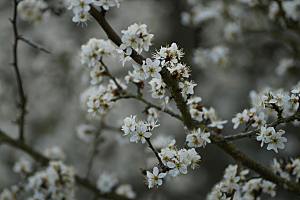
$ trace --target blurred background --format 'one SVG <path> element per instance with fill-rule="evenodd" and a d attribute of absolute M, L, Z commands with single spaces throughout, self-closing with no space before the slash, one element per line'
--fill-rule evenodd
<path fill-rule="evenodd" d="M 283 88 L 288 89 L 300 80 L 299 60 L 300 34 L 285 27 L 278 21 L 270 19 L 268 5 L 254 6 L 238 1 L 199 1 L 202 7 L 199 11 L 195 11 L 195 2 L 182 0 L 123 0 L 119 9 L 114 8 L 109 11 L 107 17 L 109 22 L 119 33 L 133 23 L 144 23 L 154 35 L 154 44 L 149 52 L 153 52 L 162 46 L 176 42 L 185 52 L 184 62 L 192 67 L 192 77 L 198 85 L 194 92 L 202 98 L 205 105 L 214 107 L 222 119 L 228 120 L 224 132 L 231 134 L 239 132 L 239 130 L 232 131 L 231 119 L 238 112 L 251 107 L 249 93 L 253 90 L 257 91 L 267 86 L 274 88 Z M 20 43 L 19 52 L 19 64 L 28 100 L 28 112 L 26 124 L 26 137 L 28 143 L 41 152 L 50 147 L 57 146 L 63 150 L 66 156 L 65 162 L 74 167 L 79 175 L 85 176 L 93 145 L 85 143 L 78 139 L 76 131 L 80 124 L 92 124 L 98 126 L 100 121 L 87 116 L 87 112 L 81 108 L 80 96 L 89 85 L 89 73 L 80 63 L 80 47 L 92 37 L 107 39 L 106 35 L 92 18 L 86 25 L 78 25 L 72 22 L 72 12 L 64 11 L 58 15 L 50 12 L 38 23 L 30 23 L 20 20 L 19 26 L 21 34 L 50 50 L 52 54 L 47 54 L 32 48 L 24 43 Z M 140 168 L 153 168 L 153 156 L 142 144 L 128 144 L 128 138 L 122 138 L 119 130 L 102 130 L 98 152 L 91 173 L 90 178 L 94 183 L 102 172 L 110 172 L 116 175 L 121 183 L 130 183 L 137 194 L 137 199 L 204 199 L 212 187 L 220 180 L 227 165 L 234 164 L 234 160 L 213 145 L 209 145 L 200 152 L 203 161 L 198 169 L 190 172 L 185 176 L 180 176 L 170 180 L 159 189 L 149 190 L 145 184 Z M 17 108 L 16 109 L 17 91 L 15 77 L 10 63 L 12 59 L 12 28 L 8 19 L 12 14 L 12 6 L 10 1 L 0 1 L 0 8 L 0 128 L 13 136 L 17 136 L 17 125 L 13 122 L 16 118 Z M 291 127 L 286 128 L 288 143 L 286 148 L 277 154 L 260 147 L 258 142 L 248 139 L 237 141 L 237 145 L 252 158 L 266 165 L 270 165 L 274 157 L 297 157 L 299 153 L 299 128 Z M 18 182 L 19 178 L 12 170 L 13 163 L 25 154 L 4 145 L 0 145 L 0 190 Z M 117 103 L 105 118 L 107 125 L 119 128 L 127 115 L 142 113 L 144 106 L 134 100 L 122 100 Z M 184 145 L 184 129 L 182 125 L 168 116 L 160 114 L 160 126 L 154 133 L 154 137 L 164 136 L 176 138 L 178 145 Z M 211 63 L 205 66 L 197 61 L 203 49 L 211 49 L 217 46 L 227 47 L 220 63 Z M 111 59 L 108 64 L 112 74 L 120 78 L 127 74 L 130 66 L 123 68 L 117 59 Z M 296 195 L 279 190 L 275 199 L 298 199 Z M 204 15 L 191 23 L 191 17 L 206 9 L 216 9 L 211 11 L 217 13 Z M 92 199 L 92 194 L 77 187 L 78 199 Z M 292 67 L 279 67 L 284 58 L 291 58 L 295 60 Z M 236 23 L 239 28 L 234 31 L 226 26 L 230 23 Z M 50 3 L 61 5 L 57 0 Z"/>

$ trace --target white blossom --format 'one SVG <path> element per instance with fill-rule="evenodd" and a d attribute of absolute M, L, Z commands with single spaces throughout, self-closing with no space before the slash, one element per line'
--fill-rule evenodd
<path fill-rule="evenodd" d="M 146 139 L 151 137 L 152 133 L 150 131 L 149 133 L 148 127 L 146 123 L 142 121 L 141 121 L 136 124 L 135 131 L 132 133 L 130 138 L 130 142 L 133 142 L 138 143 L 140 141 L 143 145 L 146 141 Z"/>
<path fill-rule="evenodd" d="M 165 91 L 166 85 L 162 80 L 163 79 L 153 78 L 149 83 L 151 87 L 151 91 L 152 95 L 153 98 L 157 98 L 161 99 L 165 96 L 166 90 Z"/>
<path fill-rule="evenodd" d="M 124 135 L 127 135 L 135 131 L 137 123 L 136 125 L 136 116 L 132 116 L 132 114 L 130 117 L 126 117 L 123 121 L 123 124 L 121 129 L 124 133 Z"/>
<path fill-rule="evenodd" d="M 143 145 L 146 141 L 146 139 L 149 139 L 152 135 L 151 131 L 155 130 L 153 129 L 159 126 L 159 125 L 156 120 L 145 121 L 139 120 L 141 121 L 136 121 L 136 116 L 129 116 L 131 117 L 127 117 L 123 120 L 123 124 L 121 130 L 124 132 L 124 136 L 130 135 L 130 142 L 134 142 L 136 143 L 141 142 Z"/>
<path fill-rule="evenodd" d="M 198 166 L 201 159 L 201 156 L 196 152 L 194 148 L 190 149 L 179 149 L 178 151 L 175 145 L 176 141 L 174 140 L 172 141 L 166 146 L 168 147 L 163 148 L 159 154 L 160 157 L 164 165 L 169 168 L 168 175 L 175 177 L 181 174 L 187 174 L 188 172 L 188 166 L 189 166 L 193 169 L 194 169 Z"/>
<path fill-rule="evenodd" d="M 95 137 L 96 132 L 96 128 L 93 126 L 89 124 L 82 124 L 78 126 L 76 130 L 77 132 L 77 137 L 81 140 L 87 143 L 88 143 L 92 142 Z"/>
<path fill-rule="evenodd" d="M 260 132 L 259 131 L 257 138 L 256 136 L 257 141 L 261 141 L 261 145 L 262 147 L 264 143 L 268 144 L 267 149 L 268 150 L 274 150 L 277 154 L 278 152 L 278 148 L 281 149 L 282 149 L 286 146 L 283 144 L 287 142 L 287 140 L 286 138 L 282 136 L 285 132 L 282 130 L 277 131 L 273 128 L 275 127 L 261 127 Z"/>
<path fill-rule="evenodd" d="M 128 49 L 132 48 L 133 49 L 139 53 L 141 53 L 143 50 L 148 51 L 150 46 L 152 45 L 151 41 L 152 43 L 153 34 L 148 33 L 147 26 L 148 25 L 143 24 L 139 24 L 133 23 L 135 24 L 130 25 L 127 30 L 122 30 L 122 39 L 121 37 L 122 42 L 121 49 L 127 51 L 127 55 L 129 55 L 132 53 L 127 50 Z"/>
<path fill-rule="evenodd" d="M 161 71 L 160 62 L 161 61 L 157 60 L 152 61 L 151 59 L 147 58 L 144 62 L 142 66 L 143 70 L 146 75 L 146 77 L 159 78 L 160 80 L 161 76 L 159 72 Z"/>
<path fill-rule="evenodd" d="M 22 158 L 18 160 L 15 164 L 13 168 L 13 170 L 14 172 L 19 174 L 24 175 L 30 174 L 33 170 L 32 161 L 31 163 L 28 159 Z"/>
<path fill-rule="evenodd" d="M 146 112 L 147 116 L 147 120 L 150 121 L 156 121 L 158 119 L 159 115 L 159 113 L 157 109 L 152 107 L 148 109 L 147 110 Z"/>
<path fill-rule="evenodd" d="M 112 190 L 118 183 L 119 182 L 117 178 L 112 174 L 105 172 L 103 172 L 98 178 L 97 183 L 97 187 L 100 191 L 104 193 L 108 193 L 112 191 Z"/>
<path fill-rule="evenodd" d="M 170 47 L 169 46 L 163 47 L 161 47 L 159 51 L 158 50 L 154 56 L 154 58 L 161 61 L 161 64 L 163 67 L 168 66 L 174 66 L 180 61 L 184 54 L 182 50 L 178 48 L 177 44 L 176 43 L 172 43 Z"/>
<path fill-rule="evenodd" d="M 153 188 L 153 187 L 157 186 L 157 187 L 162 185 L 163 181 L 163 179 L 166 175 L 166 173 L 161 173 L 157 167 L 154 167 L 152 173 L 148 171 L 147 172 L 146 177 L 147 175 L 147 180 L 148 186 L 149 188 Z"/>
<path fill-rule="evenodd" d="M 277 186 L 273 183 L 268 181 L 261 178 L 250 178 L 245 176 L 249 176 L 249 170 L 238 170 L 238 165 L 229 165 L 225 170 L 223 178 L 219 183 L 214 186 L 212 190 L 209 194 L 206 199 L 209 200 L 214 200 L 218 199 L 223 200 L 227 200 L 231 199 L 238 200 L 242 199 L 245 200 L 249 200 L 260 199 L 260 195 L 263 193 L 270 195 L 273 198 L 276 194 L 275 187 Z"/>
<path fill-rule="evenodd" d="M 101 39 L 91 38 L 87 43 L 81 46 L 81 56 L 80 54 L 81 62 L 82 64 L 86 65 L 91 68 L 95 68 L 98 67 L 98 71 L 103 71 L 102 66 L 100 62 L 101 59 L 105 57 L 114 55 L 115 53 L 115 48 L 113 44 L 112 44 L 110 40 L 105 40 Z"/>
<path fill-rule="evenodd" d="M 112 7 L 116 7 L 114 6 L 119 7 L 120 5 L 120 4 L 119 0 L 93 0 L 93 4 L 96 6 L 102 7 L 104 10 L 108 10 Z"/>
<path fill-rule="evenodd" d="M 56 146 L 55 146 L 45 149 L 44 154 L 46 157 L 52 160 L 64 160 L 66 156 L 65 154 L 60 147 Z"/>
<path fill-rule="evenodd" d="M 173 77 L 176 77 L 177 79 L 182 78 L 189 78 L 190 76 L 190 68 L 184 64 L 180 63 L 176 63 L 178 64 L 171 66 L 173 65 L 168 66 L 167 68 Z"/>
<path fill-rule="evenodd" d="M 271 164 L 272 171 L 281 177 L 287 180 L 290 180 L 290 174 L 283 170 L 281 166 L 281 165 L 275 157 L 273 160 L 272 166 Z"/>
<path fill-rule="evenodd" d="M 32 191 L 33 195 L 33 199 L 38 199 L 61 200 L 74 200 L 74 189 L 75 185 L 74 172 L 72 168 L 66 166 L 60 162 L 53 161 L 49 163 L 49 166 L 44 170 L 38 172 L 29 178 L 26 188 L 28 191 Z"/>
<path fill-rule="evenodd" d="M 211 133 L 203 131 L 199 128 L 195 130 L 194 130 L 189 134 L 187 135 L 186 140 L 188 146 L 191 147 L 205 147 L 207 143 L 211 143 L 211 142 L 210 138 L 209 140 L 210 134 Z"/>
<path fill-rule="evenodd" d="M 241 113 L 237 113 L 235 117 L 232 120 L 233 125 L 234 123 L 234 127 L 233 127 L 234 129 L 239 128 L 237 127 L 241 124 L 244 124 L 248 122 L 250 118 L 248 115 L 248 111 L 246 109 Z"/>
<path fill-rule="evenodd" d="M 187 100 L 188 95 L 193 95 L 194 93 L 194 87 L 198 84 L 196 84 L 191 81 L 185 81 L 183 82 L 179 82 L 179 88 L 181 89 L 181 93 L 185 100 L 186 98 Z"/>
<path fill-rule="evenodd" d="M 241 29 L 239 24 L 237 23 L 231 22 L 233 23 L 230 23 L 226 24 L 226 25 L 224 29 L 224 36 L 226 40 L 231 41 L 236 41 L 239 37 L 241 33 Z"/>
<path fill-rule="evenodd" d="M 48 5 L 47 4 L 44 0 L 22 0 L 18 5 L 18 12 L 22 20 L 34 23 L 40 22 L 43 18 L 45 14 L 44 14 L 46 9 Z"/>
<path fill-rule="evenodd" d="M 93 116 L 105 114 L 113 105 L 114 104 L 113 100 L 114 94 L 113 94 L 111 89 L 108 87 L 107 88 L 102 85 L 100 85 L 100 86 L 94 89 L 93 92 L 91 92 L 88 98 L 87 105 L 88 109 L 88 113 L 92 114 Z"/>
<path fill-rule="evenodd" d="M 268 143 L 267 150 L 274 150 L 277 154 L 278 152 L 278 148 L 280 149 L 284 149 L 285 147 L 284 143 L 288 142 L 286 138 L 282 136 L 285 132 L 286 131 L 280 130 L 278 131 L 274 134 L 271 135 L 270 140 Z"/>
<path fill-rule="evenodd" d="M 72 10 L 74 15 L 72 19 L 73 22 L 78 23 L 86 23 L 89 18 L 88 15 L 89 10 L 90 10 L 92 5 L 103 8 L 104 10 L 108 10 L 112 7 L 119 7 L 119 0 L 68 0 L 68 9 L 70 9 Z"/>
<path fill-rule="evenodd" d="M 123 196 L 129 199 L 134 199 L 136 198 L 136 194 L 133 190 L 131 185 L 127 184 L 125 184 L 118 186 L 118 188 L 116 190 L 116 194 Z"/>
<path fill-rule="evenodd" d="M 300 174 L 300 160 L 298 157 L 297 159 L 293 159 L 292 162 L 292 167 L 293 169 L 292 174 L 296 176 L 296 181 L 299 182 Z"/>
<path fill-rule="evenodd" d="M 277 67 L 276 66 L 276 71 L 277 75 L 280 75 L 281 76 L 285 74 L 288 70 L 294 66 L 295 66 L 295 60 L 291 58 L 285 58 L 281 59 Z"/>
<path fill-rule="evenodd" d="M 15 194 L 9 190 L 8 189 L 4 189 L 0 194 L 0 200 L 15 200 L 16 198 L 15 199 Z"/>
<path fill-rule="evenodd" d="M 214 127 L 219 129 L 223 129 L 225 123 L 226 125 L 227 121 L 228 120 L 220 120 L 216 114 L 215 109 L 211 107 L 212 108 L 206 109 L 208 108 L 203 108 L 203 113 L 204 119 L 209 120 L 210 122 L 209 127 Z"/>

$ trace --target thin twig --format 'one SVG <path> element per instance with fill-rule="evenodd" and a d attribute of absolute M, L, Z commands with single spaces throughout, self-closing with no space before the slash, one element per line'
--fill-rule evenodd
<path fill-rule="evenodd" d="M 106 74 L 115 84 L 120 92 L 124 91 L 123 90 L 123 89 L 120 84 L 119 84 L 117 80 L 110 72 L 107 66 L 103 61 L 101 58 L 100 62 L 103 66 L 105 70 Z"/>
<path fill-rule="evenodd" d="M 102 130 L 100 130 L 96 133 L 94 141 L 92 148 L 91 155 L 87 165 L 87 172 L 85 177 L 87 178 L 85 179 L 88 179 L 92 170 L 95 158 L 97 156 L 99 143 L 100 142 L 99 138 L 102 132 Z"/>
<path fill-rule="evenodd" d="M 40 51 L 47 53 L 47 54 L 51 54 L 51 52 L 45 48 L 34 42 L 28 39 L 23 36 L 19 36 L 19 40 L 24 42 L 30 46 Z"/>
<path fill-rule="evenodd" d="M 152 103 L 148 101 L 139 95 L 135 95 L 127 93 L 128 94 L 121 95 L 113 100 L 116 101 L 122 99 L 134 99 L 144 103 L 145 104 L 149 107 L 150 107 L 154 108 L 171 116 L 181 121 L 182 121 L 182 117 L 177 114 L 166 108 L 162 108 L 162 107 Z"/>
<path fill-rule="evenodd" d="M 20 38 L 19 36 L 17 22 L 18 24 L 18 14 L 17 10 L 18 2 L 19 1 L 15 0 L 13 2 L 13 15 L 11 20 L 10 18 L 11 24 L 12 22 L 14 36 L 13 45 L 13 50 L 12 48 L 13 54 L 13 60 L 12 64 L 15 72 L 18 89 L 19 98 L 18 103 L 18 107 L 20 111 L 19 115 L 17 119 L 17 123 L 19 124 L 19 138 L 22 142 L 23 141 L 25 140 L 24 135 L 25 119 L 26 111 L 26 106 L 27 102 L 26 97 L 23 86 L 23 84 L 18 64 L 18 42 Z"/>
<path fill-rule="evenodd" d="M 157 151 L 153 146 L 149 138 L 145 138 L 147 143 L 149 147 L 155 155 L 157 159 L 159 162 L 160 166 L 164 166 L 164 165 L 160 157 L 158 152 Z"/>

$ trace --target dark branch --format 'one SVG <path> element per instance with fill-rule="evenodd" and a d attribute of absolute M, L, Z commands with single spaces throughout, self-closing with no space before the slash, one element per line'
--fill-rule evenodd
<path fill-rule="evenodd" d="M 25 124 L 26 106 L 27 102 L 26 97 L 23 86 L 23 84 L 18 64 L 18 42 L 20 37 L 19 35 L 17 23 L 18 23 L 18 14 L 17 10 L 18 2 L 19 1 L 15 0 L 13 2 L 13 15 L 11 21 L 13 28 L 14 38 L 13 43 L 13 47 L 12 51 L 13 55 L 13 60 L 12 64 L 15 72 L 19 96 L 18 105 L 20 112 L 18 115 L 17 122 L 19 125 L 19 139 L 24 142 L 24 130 Z"/>

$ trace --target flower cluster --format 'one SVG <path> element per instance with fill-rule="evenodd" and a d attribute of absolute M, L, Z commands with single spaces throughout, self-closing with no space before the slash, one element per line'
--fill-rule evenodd
<path fill-rule="evenodd" d="M 163 182 L 163 177 L 164 179 L 167 174 L 167 173 L 160 172 L 158 168 L 156 167 L 154 167 L 152 173 L 148 171 L 146 173 L 148 186 L 149 188 L 153 188 L 155 186 L 161 186 Z"/>
<path fill-rule="evenodd" d="M 299 84 L 297 84 L 289 93 L 281 89 L 277 90 L 266 89 L 259 93 L 252 91 L 250 95 L 253 107 L 249 110 L 245 109 L 242 113 L 237 113 L 235 117 L 231 120 L 234 125 L 234 129 L 238 128 L 241 124 L 245 124 L 247 129 L 251 126 L 259 129 L 256 139 L 261 142 L 261 147 L 263 144 L 267 144 L 267 150 L 273 150 L 277 153 L 279 149 L 283 149 L 287 140 L 283 135 L 286 132 L 283 130 L 276 131 L 275 128 L 266 124 L 267 119 L 270 117 L 280 118 L 293 116 L 298 112 L 299 106 L 299 100 L 300 96 Z"/>
<path fill-rule="evenodd" d="M 0 194 L 0 200 L 16 200 L 16 191 L 11 190 L 7 189 L 4 189 Z"/>
<path fill-rule="evenodd" d="M 150 121 L 154 121 L 158 120 L 159 114 L 158 110 L 155 108 L 151 107 L 146 110 L 147 120 Z"/>
<path fill-rule="evenodd" d="M 219 183 L 214 186 L 212 190 L 207 197 L 207 200 L 235 199 L 256 199 L 260 197 L 263 193 L 268 194 L 273 198 L 276 194 L 275 187 L 276 185 L 268 181 L 261 178 L 246 178 L 250 170 L 238 170 L 238 165 L 229 165 L 226 169 L 223 178 Z"/>
<path fill-rule="evenodd" d="M 207 143 L 211 143 L 211 140 L 209 139 L 210 135 L 210 133 L 204 131 L 199 128 L 192 131 L 191 132 L 191 133 L 186 136 L 186 140 L 188 147 L 193 148 L 201 147 L 205 147 Z"/>
<path fill-rule="evenodd" d="M 13 168 L 13 171 L 18 174 L 25 175 L 25 176 L 29 174 L 33 171 L 33 167 L 31 162 L 28 159 L 22 158 L 16 162 Z"/>
<path fill-rule="evenodd" d="M 273 160 L 272 169 L 274 173 L 287 180 L 290 180 L 295 179 L 296 183 L 300 181 L 300 159 L 298 158 L 294 159 L 294 157 L 287 161 L 283 160 L 277 160 L 275 157 Z"/>
<path fill-rule="evenodd" d="M 88 66 L 90 70 L 91 84 L 94 85 L 98 84 L 102 81 L 102 77 L 106 75 L 105 73 L 105 69 L 104 64 L 102 60 L 105 57 L 111 56 L 115 55 L 116 51 L 116 47 L 112 44 L 110 40 L 106 40 L 91 38 L 86 44 L 82 45 L 81 50 L 81 63 Z"/>
<path fill-rule="evenodd" d="M 151 90 L 152 98 L 156 98 L 161 99 L 165 97 L 166 91 L 166 84 L 161 80 L 163 79 L 157 78 L 153 78 L 149 83 L 151 87 Z"/>
<path fill-rule="evenodd" d="M 167 103 L 169 98 L 166 94 L 166 85 L 162 78 L 160 73 L 164 68 L 168 70 L 172 77 L 180 81 L 178 84 L 182 95 L 185 100 L 191 97 L 194 93 L 194 87 L 197 85 L 192 81 L 187 79 L 190 77 L 190 68 L 184 64 L 180 63 L 181 58 L 183 57 L 183 53 L 181 49 L 180 50 L 175 42 L 170 45 L 172 46 L 162 47 L 154 54 L 153 59 L 147 58 L 143 63 L 142 67 L 137 66 L 133 64 L 134 70 L 130 72 L 126 78 L 127 81 L 131 81 L 135 83 L 141 82 L 151 78 L 149 82 L 151 89 L 152 97 L 155 98 L 164 99 Z"/>
<path fill-rule="evenodd" d="M 201 97 L 195 97 L 197 96 L 193 97 L 192 97 L 188 100 L 187 105 L 189 106 L 189 110 L 193 119 L 204 123 L 208 125 L 208 127 L 220 129 L 223 129 L 224 125 L 228 122 L 225 120 L 220 120 L 216 113 L 215 109 L 211 107 L 209 109 L 204 107 L 201 103 L 202 100 Z"/>
<path fill-rule="evenodd" d="M 247 126 L 258 127 L 260 127 L 266 124 L 266 117 L 264 112 L 257 112 L 255 108 L 252 108 L 248 110 L 246 109 L 244 109 L 242 113 L 237 113 L 235 117 L 232 119 L 232 123 L 234 124 L 233 128 L 236 129 L 241 125 L 244 124 Z"/>
<path fill-rule="evenodd" d="M 111 6 L 112 7 L 116 7 L 115 6 L 119 7 L 119 0 L 68 0 L 68 9 L 70 9 L 72 10 L 74 15 L 72 19 L 73 22 L 79 23 L 83 23 L 87 22 L 88 18 L 88 12 L 90 11 L 91 7 L 92 6 L 96 6 L 101 8 L 105 10 L 109 10 Z"/>
<path fill-rule="evenodd" d="M 177 148 L 175 145 L 175 140 L 172 140 L 171 143 L 160 151 L 159 156 L 164 166 L 160 166 L 160 171 L 158 167 L 154 167 L 152 172 L 147 171 L 146 175 L 147 179 L 148 187 L 151 188 L 155 186 L 159 187 L 162 183 L 164 178 L 168 175 L 175 177 L 181 174 L 187 174 L 189 165 L 192 169 L 195 169 L 198 165 L 201 159 L 201 157 L 196 151 L 194 148 L 190 149 L 184 149 L 177 150 Z"/>
<path fill-rule="evenodd" d="M 40 22 L 43 18 L 45 14 L 45 12 L 48 6 L 46 2 L 43 0 L 22 0 L 18 5 L 18 12 L 22 20 L 34 23 Z"/>
<path fill-rule="evenodd" d="M 125 90 L 127 86 L 123 84 L 120 80 L 116 79 L 111 79 L 111 76 L 107 70 L 107 68 L 103 62 L 103 58 L 110 56 L 114 56 L 116 53 L 116 49 L 112 43 L 108 40 L 106 40 L 91 38 L 86 44 L 82 45 L 81 50 L 81 63 L 88 66 L 90 70 L 91 83 L 92 87 L 88 88 L 84 93 L 83 97 L 84 104 L 86 104 L 88 108 L 88 112 L 92 114 L 93 116 L 105 114 L 112 106 L 114 102 L 114 98 L 119 95 L 120 90 Z M 110 78 L 108 85 L 100 84 L 104 75 Z"/>
<path fill-rule="evenodd" d="M 46 169 L 36 173 L 28 179 L 28 183 L 25 188 L 33 193 L 32 199 L 39 199 L 60 200 L 74 200 L 74 186 L 75 182 L 74 177 L 74 172 L 72 168 L 66 166 L 61 162 L 52 161 Z"/>
<path fill-rule="evenodd" d="M 256 139 L 258 140 L 256 141 L 261 141 L 261 145 L 262 147 L 264 143 L 268 144 L 267 149 L 268 150 L 274 150 L 277 154 L 278 152 L 278 148 L 280 149 L 284 149 L 285 145 L 283 144 L 287 142 L 287 140 L 286 138 L 282 136 L 282 135 L 286 132 L 282 130 L 276 131 L 274 127 L 267 127 L 263 126 L 265 127 L 261 127 L 260 131 L 257 135 Z"/>
<path fill-rule="evenodd" d="M 106 113 L 107 113 L 108 110 L 110 110 L 114 103 L 114 99 L 117 93 L 114 91 L 118 91 L 118 87 L 116 86 L 114 82 L 111 81 L 108 85 L 104 86 L 105 85 L 100 85 L 97 87 L 93 88 L 90 92 L 88 96 L 87 105 L 88 109 L 88 113 L 92 114 L 93 116 L 102 115 Z"/>
<path fill-rule="evenodd" d="M 88 67 L 93 68 L 97 66 L 101 66 L 102 65 L 100 61 L 105 57 L 113 55 L 115 51 L 115 47 L 110 40 L 105 40 L 101 39 L 91 38 L 86 44 L 82 45 L 81 50 L 81 63 L 88 66 Z"/>
<path fill-rule="evenodd" d="M 126 56 L 128 56 L 132 54 L 132 49 L 138 52 L 140 54 L 143 50 L 148 51 L 150 46 L 151 46 L 151 42 L 153 37 L 153 34 L 148 33 L 147 26 L 148 25 L 134 23 L 127 28 L 127 30 L 122 30 L 122 43 L 120 47 L 123 51 L 125 51 Z"/>
<path fill-rule="evenodd" d="M 268 111 L 269 113 L 273 111 L 277 112 L 277 114 L 282 115 L 284 117 L 292 116 L 298 110 L 299 106 L 299 84 L 295 86 L 295 89 L 293 89 L 289 92 L 285 91 L 281 89 L 277 90 L 266 89 L 259 93 L 253 92 L 250 93 L 251 97 L 253 106 L 259 111 Z"/>
<path fill-rule="evenodd" d="M 167 67 L 168 69 L 169 70 L 175 67 L 179 62 L 183 56 L 184 54 L 182 50 L 183 49 L 179 49 L 176 43 L 172 43 L 171 46 L 161 47 L 159 51 L 158 50 L 154 56 L 155 59 L 160 61 L 162 67 Z"/>
<path fill-rule="evenodd" d="M 157 124 L 157 121 L 145 121 L 139 120 L 141 121 L 136 121 L 136 116 L 129 116 L 131 117 L 126 117 L 123 122 L 122 129 L 123 133 L 124 131 L 124 136 L 130 135 L 130 142 L 134 142 L 136 143 L 140 142 L 143 144 L 145 143 L 147 139 L 149 139 L 152 135 L 152 133 L 153 129 L 159 126 L 159 124 Z"/>
<path fill-rule="evenodd" d="M 64 160 L 66 156 L 62 149 L 61 148 L 57 146 L 55 146 L 45 149 L 44 154 L 46 157 L 52 160 Z"/>

